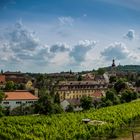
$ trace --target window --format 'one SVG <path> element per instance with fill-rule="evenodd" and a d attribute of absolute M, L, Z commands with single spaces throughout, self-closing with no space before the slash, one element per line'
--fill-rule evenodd
<path fill-rule="evenodd" d="M 9 104 L 9 102 L 3 102 L 3 104 Z"/>
<path fill-rule="evenodd" d="M 33 103 L 33 101 L 27 101 L 27 103 Z"/>
<path fill-rule="evenodd" d="M 21 104 L 21 101 L 17 101 L 16 104 Z"/>

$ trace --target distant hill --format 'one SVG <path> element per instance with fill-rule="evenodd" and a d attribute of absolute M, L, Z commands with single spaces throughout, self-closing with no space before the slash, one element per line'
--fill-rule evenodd
<path fill-rule="evenodd" d="M 116 66 L 116 70 L 118 71 L 131 72 L 140 72 L 140 65 L 123 65 L 125 66 L 121 65 L 117 65 L 119 66 Z M 111 69 L 111 65 L 110 67 L 106 67 L 104 68 L 106 71 L 110 71 Z"/>

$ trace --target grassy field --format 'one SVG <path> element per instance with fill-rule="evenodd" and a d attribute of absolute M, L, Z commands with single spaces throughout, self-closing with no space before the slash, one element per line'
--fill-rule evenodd
<path fill-rule="evenodd" d="M 48 116 L 16 116 L 4 117 L 0 119 L 0 140 L 80 140 L 111 139 L 130 136 L 131 134 L 131 130 L 133 129 L 137 129 L 134 131 L 139 131 L 140 127 L 135 125 L 140 123 L 136 121 L 140 120 L 140 101 L 136 101 L 138 102 L 133 102 L 110 107 L 102 108 L 98 110 L 92 110 L 85 112 L 70 113 L 66 113 Z M 92 120 L 96 120 L 106 122 L 101 125 L 99 124 L 86 124 L 81 121 L 85 118 L 89 118 Z"/>

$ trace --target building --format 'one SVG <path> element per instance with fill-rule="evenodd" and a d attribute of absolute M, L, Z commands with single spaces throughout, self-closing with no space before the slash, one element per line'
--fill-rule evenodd
<path fill-rule="evenodd" d="M 0 87 L 5 87 L 6 80 L 5 75 L 0 74 Z"/>
<path fill-rule="evenodd" d="M 60 105 L 61 105 L 64 111 L 66 111 L 68 109 L 69 105 L 73 105 L 73 110 L 76 111 L 80 111 L 84 109 L 82 108 L 80 103 L 80 99 L 69 99 L 61 101 Z"/>
<path fill-rule="evenodd" d="M 4 72 L 3 75 L 5 75 L 6 82 L 9 81 L 13 81 L 15 83 L 26 83 L 27 81 L 26 75 L 25 74 L 20 72 L 21 71 L 17 72 L 13 72 L 7 71 L 8 72 Z"/>
<path fill-rule="evenodd" d="M 76 98 L 78 99 L 74 98 L 72 99 L 66 99 L 62 101 L 60 102 L 62 103 L 60 103 L 64 111 L 68 108 L 69 105 L 72 105 L 74 107 L 74 111 L 80 111 L 84 109 L 81 107 L 80 98 Z M 90 97 L 92 98 L 92 102 L 94 102 L 96 99 L 96 101 L 100 101 L 101 97 L 106 96 L 101 92 L 103 91 L 96 91 L 92 94 L 91 95 Z"/>
<path fill-rule="evenodd" d="M 94 80 L 95 79 L 95 75 L 92 73 L 87 73 L 82 75 L 82 80 L 84 81 L 89 80 L 87 81 Z"/>
<path fill-rule="evenodd" d="M 35 96 L 31 93 L 27 91 L 14 91 L 12 92 L 5 92 L 5 96 L 6 96 L 4 100 L 3 100 L 1 104 L 3 108 L 4 107 L 10 107 L 10 111 L 11 110 L 21 105 L 24 105 L 29 106 L 33 104 L 38 101 L 38 97 Z"/>
<path fill-rule="evenodd" d="M 47 74 L 48 78 L 54 79 L 57 80 L 75 80 L 77 78 L 76 75 L 76 74 L 68 72 L 62 72 L 60 73 L 53 73 Z"/>
<path fill-rule="evenodd" d="M 60 101 L 62 101 L 66 99 L 79 99 L 83 96 L 88 96 L 92 97 L 96 99 L 96 98 L 100 98 L 105 95 L 105 91 L 106 91 L 108 86 L 105 82 L 99 81 L 101 82 L 93 81 L 60 81 L 58 85 L 58 87 L 56 91 L 59 95 L 60 99 Z M 98 97 L 97 95 L 98 93 Z"/>

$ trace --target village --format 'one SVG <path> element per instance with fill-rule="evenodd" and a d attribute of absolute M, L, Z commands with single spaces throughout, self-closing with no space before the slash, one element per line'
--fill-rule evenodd
<path fill-rule="evenodd" d="M 45 100 L 45 94 L 49 95 L 52 103 L 56 103 L 64 111 L 80 111 L 84 109 L 90 109 L 91 107 L 98 108 L 106 106 L 111 106 L 111 105 L 126 102 L 139 98 L 140 88 L 140 74 L 134 71 L 132 72 L 129 71 L 125 72 L 117 68 L 121 66 L 116 66 L 114 58 L 112 64 L 107 70 L 101 68 L 96 71 L 84 72 L 78 73 L 70 71 L 70 72 L 53 73 L 47 74 L 39 74 L 21 73 L 20 71 L 14 72 L 7 71 L 5 72 L 1 71 L 0 78 L 0 86 L 1 90 L 4 94 L 1 104 L 2 108 L 8 112 L 8 115 L 22 115 L 39 113 L 40 114 L 47 114 L 51 111 L 48 110 L 49 106 L 47 102 L 49 102 L 49 97 L 46 97 L 46 101 L 43 101 L 42 98 Z M 131 91 L 134 96 L 129 101 L 129 94 L 124 100 L 125 95 L 123 96 L 122 92 L 125 89 Z M 42 111 L 42 109 L 38 107 L 40 103 L 44 105 L 41 105 L 46 107 L 46 111 Z M 113 88 L 117 90 L 117 95 L 110 93 Z M 84 104 L 88 103 L 89 100 L 89 108 L 88 105 L 84 107 Z M 124 81 L 120 84 L 119 82 L 120 79 Z M 81 100 L 83 97 L 83 103 Z M 38 110 L 35 113 L 34 110 Z M 120 85 L 118 86 L 118 82 Z M 122 101 L 121 96 L 123 99 Z"/>

